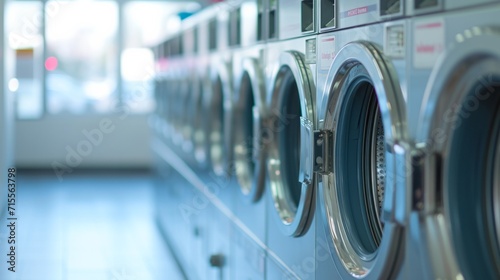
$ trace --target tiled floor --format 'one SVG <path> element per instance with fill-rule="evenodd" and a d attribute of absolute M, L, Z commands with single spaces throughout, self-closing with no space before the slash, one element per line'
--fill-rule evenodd
<path fill-rule="evenodd" d="M 66 175 L 61 183 L 52 173 L 42 174 L 22 173 L 18 175 L 17 202 L 17 256 L 15 273 L 7 271 L 6 263 L 7 257 L 4 252 L 7 247 L 6 232 L 3 221 L 0 239 L 2 251 L 0 258 L 0 279 L 35 280 L 115 280 L 184 279 L 167 247 L 162 240 L 153 218 L 153 185 L 148 173 L 83 173 L 76 175 Z"/>

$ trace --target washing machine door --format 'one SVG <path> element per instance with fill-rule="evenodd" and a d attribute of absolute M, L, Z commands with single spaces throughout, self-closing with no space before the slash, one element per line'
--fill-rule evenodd
<path fill-rule="evenodd" d="M 398 268 L 403 238 L 401 222 L 404 222 L 406 194 L 406 175 L 405 170 L 406 155 L 405 144 L 407 138 L 405 104 L 396 72 L 391 63 L 376 45 L 365 41 L 351 42 L 340 50 L 331 65 L 323 91 L 322 108 L 319 113 L 320 123 L 322 127 L 315 143 L 321 143 L 321 165 L 316 169 L 323 175 L 319 184 L 320 203 L 327 236 L 336 266 L 343 279 L 387 279 L 393 277 Z"/>
<path fill-rule="evenodd" d="M 243 195 L 251 201 L 254 202 L 258 201 L 262 195 L 265 182 L 265 156 L 266 152 L 263 143 L 263 133 L 267 133 L 264 128 L 263 117 L 266 111 L 265 106 L 265 84 L 259 61 L 253 58 L 248 58 L 243 60 L 241 74 L 235 79 L 235 88 L 232 126 L 234 129 L 234 152 L 233 150 L 235 169 L 236 175 Z"/>
<path fill-rule="evenodd" d="M 307 231 L 312 219 L 315 198 L 314 194 L 312 157 L 313 125 L 314 121 L 313 94 L 315 94 L 315 86 L 311 69 L 305 62 L 304 54 L 294 51 L 288 51 L 281 54 L 279 60 L 279 67 L 274 77 L 267 104 L 270 104 L 269 128 L 270 134 L 267 165 L 270 191 L 278 224 L 286 235 L 298 237 L 302 235 Z"/>
<path fill-rule="evenodd" d="M 433 70 L 424 96 L 419 129 L 420 154 L 424 156 L 424 168 L 427 172 L 424 184 L 416 185 L 413 192 L 424 195 L 415 197 L 416 204 L 414 208 L 419 211 L 423 221 L 420 225 L 427 244 L 427 256 L 433 268 L 434 278 L 449 279 L 500 279 L 500 164 L 500 49 L 500 32 L 498 28 L 484 27 L 476 27 L 456 35 L 456 42 L 443 55 Z"/>
<path fill-rule="evenodd" d="M 206 130 L 208 138 L 208 147 L 210 163 L 213 172 L 219 176 L 230 176 L 229 163 L 232 158 L 231 140 L 230 122 L 232 85 L 229 66 L 224 61 L 218 61 L 211 70 L 210 75 L 210 85 L 206 100 L 208 111 Z"/>

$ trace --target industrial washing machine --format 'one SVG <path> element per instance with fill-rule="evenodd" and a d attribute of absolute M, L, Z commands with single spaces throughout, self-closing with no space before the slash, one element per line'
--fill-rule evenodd
<path fill-rule="evenodd" d="M 343 279 L 378 279 L 405 278 L 405 271 L 402 267 L 404 258 L 405 220 L 407 215 L 406 154 L 409 148 L 406 121 L 406 46 L 407 20 L 398 20 L 385 23 L 321 34 L 318 38 L 318 68 L 317 115 L 319 130 L 315 132 L 315 140 L 320 152 L 314 157 L 320 159 L 316 169 L 320 175 L 318 179 L 318 200 L 321 217 L 317 219 L 318 234 L 316 248 L 321 251 L 317 279 L 326 279 L 335 272 Z M 332 259 L 324 256 L 326 242 Z"/>
<path fill-rule="evenodd" d="M 196 96 L 196 90 L 198 74 L 196 70 L 196 49 L 198 46 L 196 30 L 194 23 L 189 24 L 184 24 L 183 29 L 184 31 L 182 35 L 183 54 L 183 81 L 180 94 L 181 94 L 181 102 L 178 103 L 180 108 L 182 108 L 180 115 L 180 133 L 182 142 L 181 145 L 183 153 L 186 155 L 187 159 L 191 162 L 194 154 L 193 151 L 193 126 L 192 121 L 195 111 L 193 104 L 195 104 L 194 99 Z"/>
<path fill-rule="evenodd" d="M 413 186 L 410 225 L 412 246 L 421 250 L 415 252 L 415 264 L 419 263 L 421 274 L 411 276 L 439 279 L 495 279 L 500 277 L 499 177 L 500 171 L 499 161 L 500 101 L 500 54 L 498 47 L 500 43 L 499 18 L 500 4 L 471 6 L 466 10 L 457 10 L 415 19 L 413 30 L 413 49 L 412 72 L 417 79 L 411 82 L 426 85 L 411 89 L 410 95 L 414 104 L 421 104 L 419 112 L 410 112 L 409 118 L 419 118 L 413 125 L 416 145 L 412 161 L 413 173 L 419 175 Z"/>
<path fill-rule="evenodd" d="M 315 205 L 315 195 L 314 176 L 312 168 L 312 133 L 315 127 L 316 55 L 316 3 L 312 1 L 271 1 L 268 8 L 269 18 L 269 39 L 266 50 L 267 114 L 266 121 L 269 132 L 269 140 L 267 146 L 267 170 L 266 197 L 268 205 L 267 245 L 268 251 L 266 279 L 315 279 L 314 254 L 315 228 L 310 226 L 313 224 Z"/>
<path fill-rule="evenodd" d="M 229 217 L 234 208 L 236 191 L 233 186 L 236 179 L 232 176 L 232 136 L 231 118 L 233 93 L 232 68 L 232 56 L 233 50 L 229 38 L 229 14 L 236 7 L 227 3 L 221 3 L 210 8 L 213 12 L 211 17 L 207 18 L 209 59 L 208 64 L 208 86 L 203 93 L 204 105 L 206 114 L 204 118 L 204 126 L 207 139 L 207 149 L 209 172 L 201 172 L 197 175 L 204 182 L 206 191 L 205 195 L 212 196 L 212 204 L 209 209 L 211 218 L 207 223 L 208 238 L 207 251 L 207 260 L 211 266 L 208 270 L 207 279 L 230 278 L 230 274 L 233 267 L 231 256 L 231 229 L 232 221 Z"/>
<path fill-rule="evenodd" d="M 192 91 L 191 105 L 193 113 L 191 117 L 193 151 L 193 155 L 197 163 L 198 168 L 205 169 L 208 167 L 208 134 L 205 124 L 206 118 L 208 114 L 208 109 L 205 103 L 205 97 L 210 88 L 210 61 L 209 38 L 208 19 L 212 17 L 214 12 L 210 10 L 206 10 L 197 14 L 195 18 L 187 19 L 188 22 L 193 22 L 195 30 L 195 47 L 196 59 L 193 72 L 194 76 Z"/>
<path fill-rule="evenodd" d="M 231 279 L 265 279 L 265 270 L 266 210 L 267 206 L 266 201 L 262 197 L 265 191 L 266 153 L 264 139 L 264 119 L 267 112 L 265 103 L 266 93 L 263 59 L 265 45 L 263 40 L 258 40 L 258 27 L 263 25 L 257 23 L 262 20 L 258 12 L 262 3 L 254 0 L 241 2 L 230 14 L 230 39 L 237 49 L 233 54 L 233 82 L 234 86 L 231 122 L 233 137 L 233 174 L 236 178 L 233 185 L 236 191 L 234 207 L 234 213 L 241 222 L 240 226 L 235 226 L 230 240 L 234 246 L 233 252 L 234 266 Z"/>
<path fill-rule="evenodd" d="M 228 125 L 232 91 L 232 80 L 230 66 L 230 61 L 231 57 L 228 46 L 227 29 L 228 12 L 221 8 L 214 17 L 208 21 L 209 49 L 212 53 L 210 58 L 209 79 L 209 87 L 205 95 L 205 106 L 208 108 L 205 125 L 208 139 L 209 162 L 213 172 L 218 176 L 228 176 L 229 169 L 228 165 L 231 160 L 230 135 L 230 126 Z"/>

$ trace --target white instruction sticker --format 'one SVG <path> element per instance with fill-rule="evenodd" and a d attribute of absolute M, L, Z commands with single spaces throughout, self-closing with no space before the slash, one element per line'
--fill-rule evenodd
<path fill-rule="evenodd" d="M 335 36 L 330 36 L 326 37 L 323 37 L 319 38 L 319 49 L 318 47 L 320 54 L 320 70 L 326 71 L 329 70 L 329 69 L 334 58 L 336 53 L 335 48 Z"/>
<path fill-rule="evenodd" d="M 405 26 L 402 24 L 398 24 L 396 25 L 387 26 L 385 30 L 385 52 L 389 57 L 394 58 L 405 58 L 405 48 L 406 44 L 405 39 Z"/>
<path fill-rule="evenodd" d="M 435 19 L 429 20 L 415 22 L 414 28 L 413 57 L 413 64 L 415 68 L 425 69 L 432 68 L 439 56 L 443 52 L 445 45 L 444 21 L 440 19 Z"/>

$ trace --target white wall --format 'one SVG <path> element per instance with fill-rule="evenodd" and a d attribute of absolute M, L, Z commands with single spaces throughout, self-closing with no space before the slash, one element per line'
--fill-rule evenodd
<path fill-rule="evenodd" d="M 78 168 L 94 168 L 149 167 L 151 163 L 148 117 L 147 115 L 137 115 L 115 114 L 113 115 L 88 115 L 46 116 L 40 120 L 17 120 L 16 125 L 16 141 L 15 158 L 17 167 L 73 169 Z M 87 131 L 87 137 L 83 132 Z"/>

